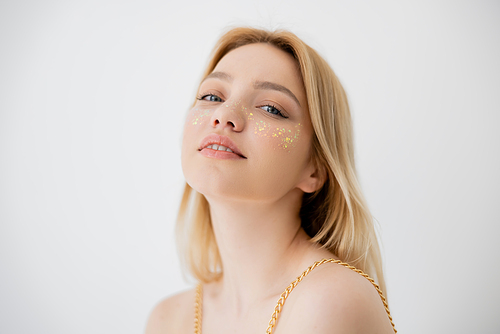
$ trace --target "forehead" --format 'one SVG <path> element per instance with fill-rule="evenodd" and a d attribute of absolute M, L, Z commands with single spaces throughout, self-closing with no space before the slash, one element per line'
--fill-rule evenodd
<path fill-rule="evenodd" d="M 250 81 L 263 80 L 277 83 L 285 86 L 299 95 L 305 96 L 302 79 L 297 61 L 289 54 L 272 45 L 263 43 L 244 45 L 231 51 L 222 58 L 214 69 L 214 72 L 218 71 L 227 73 L 236 78 L 247 79 Z"/>

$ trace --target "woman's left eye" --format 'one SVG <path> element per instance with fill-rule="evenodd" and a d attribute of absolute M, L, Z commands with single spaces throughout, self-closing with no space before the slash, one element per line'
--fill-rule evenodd
<path fill-rule="evenodd" d="M 266 105 L 261 107 L 260 108 L 271 114 L 280 116 L 284 118 L 289 118 L 283 114 L 279 109 L 274 106 L 270 105 Z"/>
<path fill-rule="evenodd" d="M 198 97 L 198 100 L 204 100 L 212 102 L 222 102 L 222 99 L 218 96 L 214 94 L 205 94 L 207 95 L 202 95 Z"/>

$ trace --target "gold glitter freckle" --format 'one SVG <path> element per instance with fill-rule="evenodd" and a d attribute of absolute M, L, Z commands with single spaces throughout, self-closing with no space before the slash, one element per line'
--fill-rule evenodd
<path fill-rule="evenodd" d="M 194 125 L 202 124 L 202 121 L 205 117 L 210 115 L 211 110 L 205 110 L 201 111 L 197 108 L 198 109 L 194 109 L 192 113 L 193 118 L 192 123 Z"/>

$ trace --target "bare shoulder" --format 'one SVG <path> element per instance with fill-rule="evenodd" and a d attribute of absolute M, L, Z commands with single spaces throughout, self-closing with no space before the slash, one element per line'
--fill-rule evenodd
<path fill-rule="evenodd" d="M 299 283 L 289 297 L 283 309 L 282 318 L 278 320 L 277 333 L 301 333 L 309 331 L 314 328 L 315 333 L 374 333 L 387 334 L 394 333 L 382 301 L 377 291 L 370 281 L 356 272 L 335 263 L 325 263 L 315 269 Z"/>
<path fill-rule="evenodd" d="M 195 290 L 191 289 L 167 298 L 158 303 L 154 308 L 151 313 L 147 324 L 145 334 L 192 333 L 193 326 L 194 312 Z"/>

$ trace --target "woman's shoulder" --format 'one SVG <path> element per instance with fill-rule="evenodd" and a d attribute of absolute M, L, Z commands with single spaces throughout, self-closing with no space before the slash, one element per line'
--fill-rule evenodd
<path fill-rule="evenodd" d="M 151 313 L 147 324 L 145 334 L 151 334 L 188 333 L 192 333 L 194 316 L 195 289 L 190 289 L 167 298 L 158 303 L 154 308 Z"/>
<path fill-rule="evenodd" d="M 330 333 L 334 330 L 343 333 L 356 333 L 360 332 L 381 333 L 393 333 L 393 329 L 380 296 L 372 283 L 358 273 L 341 265 L 334 263 L 324 263 L 313 270 L 300 282 L 289 296 L 278 323 L 281 323 L 280 333 L 300 333 L 314 328 L 316 333 Z"/>

